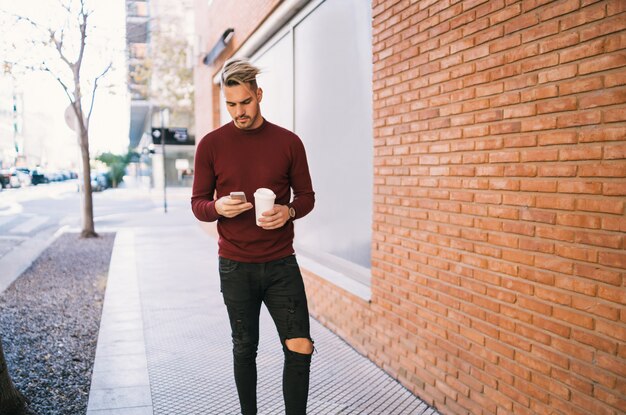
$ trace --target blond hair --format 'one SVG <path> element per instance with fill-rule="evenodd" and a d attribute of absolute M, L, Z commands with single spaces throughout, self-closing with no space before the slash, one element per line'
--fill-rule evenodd
<path fill-rule="evenodd" d="M 226 61 L 224 64 L 221 73 L 221 87 L 250 84 L 249 85 L 252 90 L 257 90 L 256 76 L 260 73 L 260 69 L 249 62 L 249 60 L 242 58 L 236 58 Z"/>

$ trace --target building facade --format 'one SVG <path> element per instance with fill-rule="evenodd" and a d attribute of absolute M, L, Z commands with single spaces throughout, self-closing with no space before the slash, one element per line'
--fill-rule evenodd
<path fill-rule="evenodd" d="M 264 90 L 263 116 L 295 131 L 306 145 L 317 200 L 315 211 L 296 223 L 297 249 L 303 267 L 312 315 L 443 414 L 617 414 L 626 412 L 626 5 L 625 1 L 386 0 L 265 0 L 245 9 L 228 0 L 195 0 L 199 52 L 195 69 L 197 137 L 227 121 L 216 77 L 223 61 L 232 56 L 248 56 L 264 70 L 258 82 Z M 207 65 L 201 62 L 227 29 L 235 30 L 218 59 Z"/>
<path fill-rule="evenodd" d="M 141 163 L 137 173 L 150 173 L 153 186 L 161 188 L 165 179 L 168 186 L 190 185 L 189 180 L 185 178 L 192 173 L 189 167 L 193 165 L 195 131 L 193 115 L 192 55 L 193 33 L 193 12 L 190 0 L 179 1 L 167 0 L 126 0 L 126 22 L 128 65 L 128 85 L 131 98 L 130 107 L 131 116 L 129 133 L 130 147 L 141 153 Z M 166 137 L 175 134 L 178 139 L 166 140 L 166 152 L 160 144 L 161 127 L 165 129 Z"/>

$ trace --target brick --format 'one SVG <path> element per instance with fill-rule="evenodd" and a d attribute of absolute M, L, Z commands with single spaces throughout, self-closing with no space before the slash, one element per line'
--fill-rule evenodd
<path fill-rule="evenodd" d="M 626 64 L 626 53 L 620 52 L 621 53 L 609 54 L 605 55 L 594 59 L 589 61 L 582 62 L 579 66 L 579 74 L 582 75 L 593 73 L 618 67 L 625 66 Z"/>
<path fill-rule="evenodd" d="M 506 119 L 511 118 L 516 118 L 533 116 L 537 114 L 536 105 L 533 103 L 526 104 L 517 106 L 504 109 L 502 117 Z"/>
<path fill-rule="evenodd" d="M 588 27 L 584 29 L 580 32 L 581 41 L 586 41 L 601 36 L 605 36 L 611 33 L 620 31 L 626 29 L 626 20 L 622 17 L 619 16 L 611 19 L 604 19 L 598 24 Z"/>
<path fill-rule="evenodd" d="M 577 109 L 577 99 L 574 97 L 565 97 L 551 100 L 547 100 L 543 101 L 537 103 L 537 113 L 540 114 L 556 112 L 572 111 Z"/>
<path fill-rule="evenodd" d="M 599 229 L 601 221 L 599 217 L 595 216 L 575 214 L 564 213 L 557 216 L 556 220 L 556 224 L 566 226 L 594 229 Z"/>
<path fill-rule="evenodd" d="M 559 115 L 557 118 L 557 128 L 565 128 L 577 126 L 586 125 L 599 124 L 601 120 L 602 114 L 596 111 L 590 111 L 586 112 L 578 112 L 571 114 Z"/>
<path fill-rule="evenodd" d="M 592 142 L 615 141 L 623 140 L 626 136 L 626 127 L 618 127 L 610 128 L 604 127 L 602 128 L 582 129 L 579 133 L 579 140 L 581 143 Z"/>
<path fill-rule="evenodd" d="M 613 322 L 607 322 L 603 320 L 599 319 L 596 322 L 596 331 L 610 338 L 626 343 L 626 327 L 622 325 L 618 325 Z M 617 308 L 612 311 L 617 312 Z M 617 346 L 616 351 L 617 353 Z"/>
<path fill-rule="evenodd" d="M 579 296 L 572 296 L 572 307 L 583 312 L 595 315 L 613 321 L 617 321 L 619 318 L 619 309 L 615 305 L 605 301 L 599 300 L 595 297 Z M 596 330 L 598 330 L 598 324 L 604 320 L 600 319 L 596 319 Z"/>
<path fill-rule="evenodd" d="M 626 253 L 608 252 L 599 252 L 598 263 L 611 267 L 619 268 L 623 269 L 626 268 Z M 622 292 L 618 297 L 619 301 L 626 304 L 626 292 Z M 603 287 L 602 290 L 608 290 L 607 293 L 611 292 L 609 288 Z"/>
<path fill-rule="evenodd" d="M 540 161 L 554 161 L 558 160 L 559 156 L 559 149 L 545 149 L 535 150 L 533 149 L 520 152 L 520 156 L 523 162 Z"/>
<path fill-rule="evenodd" d="M 563 79 L 574 78 L 577 74 L 578 71 L 576 63 L 571 65 L 559 65 L 558 67 L 544 71 L 541 71 L 538 76 L 538 82 L 541 84 L 563 80 Z"/>
<path fill-rule="evenodd" d="M 534 315 L 533 320 L 534 325 L 539 327 L 552 333 L 565 338 L 569 338 L 570 336 L 571 329 L 569 325 L 565 325 L 550 319 Z"/>
<path fill-rule="evenodd" d="M 626 159 L 626 144 L 613 144 L 605 146 L 605 153 L 604 158 L 608 160 L 615 159 Z"/>
<path fill-rule="evenodd" d="M 526 132 L 530 131 L 551 130 L 556 128 L 557 124 L 557 116 L 544 116 L 540 118 L 527 119 L 521 120 L 521 131 Z"/>
<path fill-rule="evenodd" d="M 618 163 L 604 164 L 585 165 L 579 167 L 579 177 L 598 177 L 619 178 L 626 177 L 626 165 Z"/>
<path fill-rule="evenodd" d="M 576 202 L 576 206 L 578 210 L 586 211 L 591 212 L 597 212 L 613 214 L 624 214 L 625 204 L 626 204 L 623 200 L 589 199 L 578 199 Z"/>
<path fill-rule="evenodd" d="M 591 6 L 583 9 L 578 12 L 572 13 L 564 17 L 560 20 L 561 28 L 562 32 L 578 26 L 601 19 L 605 17 L 605 8 L 603 2 L 602 4 Z"/>
<path fill-rule="evenodd" d="M 521 214 L 520 219 L 526 221 L 547 223 L 552 224 L 556 224 L 556 213 L 547 211 L 543 211 L 534 209 L 526 209 L 528 210 L 523 210 Z"/>
<path fill-rule="evenodd" d="M 626 33 L 622 32 L 607 36 L 605 44 L 605 52 L 612 52 L 620 50 L 626 48 Z M 617 76 L 616 78 L 618 79 L 621 77 Z M 612 86 L 611 84 L 606 86 Z"/>
<path fill-rule="evenodd" d="M 540 43 L 540 53 L 545 53 L 550 52 L 554 50 L 562 49 L 578 44 L 579 40 L 579 35 L 576 31 L 555 36 L 544 40 Z M 565 60 L 561 59 L 560 63 L 565 63 L 570 61 L 574 59 Z M 555 25 L 558 27 L 558 22 L 549 22 Z M 557 32 L 544 34 L 544 36 L 550 35 Z M 524 33 L 522 37 L 524 40 Z M 602 51 L 598 52 L 602 54 Z M 588 56 L 587 54 L 582 56 Z"/>
<path fill-rule="evenodd" d="M 535 199 L 537 208 L 543 208 L 563 210 L 572 210 L 576 209 L 576 200 L 568 196 L 554 196 L 538 195 Z"/>
<path fill-rule="evenodd" d="M 599 367 L 616 374 L 622 377 L 626 377 L 626 362 L 622 359 L 602 353 L 598 353 L 597 359 L 597 363 Z"/>
<path fill-rule="evenodd" d="M 626 88 L 618 88 L 610 90 L 603 90 L 602 92 L 584 96 L 579 99 L 579 109 L 585 109 L 592 108 L 602 106 L 620 104 L 626 102 Z"/>
<path fill-rule="evenodd" d="M 580 60 L 602 54 L 605 52 L 604 43 L 605 42 L 601 39 L 593 41 L 583 43 L 578 46 L 563 50 L 559 52 L 559 59 L 562 64 Z M 575 44 L 578 42 L 571 42 L 571 44 Z"/>
<path fill-rule="evenodd" d="M 611 231 L 615 231 L 626 232 L 626 219 L 622 217 L 608 217 L 606 216 L 602 218 L 602 229 Z"/>
<path fill-rule="evenodd" d="M 598 350 L 608 353 L 613 354 L 617 351 L 617 342 L 614 340 L 607 339 L 589 332 L 583 331 L 575 328 L 572 332 L 572 339 L 584 344 L 591 346 Z"/>
<path fill-rule="evenodd" d="M 524 74 L 520 76 L 517 76 L 513 78 L 505 79 L 504 85 L 505 91 L 508 91 L 517 89 L 521 89 L 536 85 L 538 82 L 538 75 L 533 73 L 529 74 Z"/>
<path fill-rule="evenodd" d="M 593 318 L 584 313 L 572 311 L 566 308 L 556 307 L 553 312 L 553 316 L 558 320 L 566 321 L 572 325 L 588 329 L 593 329 Z"/>
<path fill-rule="evenodd" d="M 622 107 L 623 108 L 614 108 L 602 111 L 602 117 L 605 123 L 618 122 L 622 121 L 626 121 L 626 108 Z"/>
<path fill-rule="evenodd" d="M 553 193 L 557 191 L 557 184 L 555 181 L 537 180 L 526 180 L 521 183 L 520 188 L 521 191 L 545 192 Z"/>
<path fill-rule="evenodd" d="M 571 230 L 555 228 L 556 227 L 537 226 L 535 230 L 538 237 L 540 237 L 568 242 L 573 242 L 575 233 Z"/>
<path fill-rule="evenodd" d="M 542 146 L 550 145 L 569 144 L 575 144 L 578 142 L 577 133 L 572 131 L 563 131 L 559 132 L 551 132 L 541 133 L 538 138 L 538 144 Z M 570 160 L 578 160 L 581 155 L 579 155 L 585 151 L 574 149 L 561 150 L 560 153 L 562 157 L 566 157 Z M 554 168 L 571 168 L 575 171 L 577 167 L 573 165 L 553 166 L 549 166 L 541 166 L 547 169 Z M 581 159 L 585 159 L 586 155 Z"/>
<path fill-rule="evenodd" d="M 508 134 L 520 132 L 521 128 L 521 122 L 517 121 L 511 122 L 505 122 L 501 123 L 493 124 L 489 127 L 489 133 L 492 135 Z"/>
<path fill-rule="evenodd" d="M 519 305 L 525 309 L 530 310 L 545 316 L 549 316 L 552 315 L 552 305 L 545 303 L 547 302 L 539 301 L 535 298 L 519 297 L 518 300 Z M 558 330 L 549 330 L 552 331 L 559 332 L 564 330 L 569 334 L 569 326 L 560 325 L 558 326 L 562 328 Z M 533 321 L 536 321 L 536 317 L 533 317 Z M 563 337 L 567 337 L 566 333 Z"/>
<path fill-rule="evenodd" d="M 609 270 L 598 265 L 592 264 L 581 264 L 579 263 L 574 265 L 574 275 L 580 276 L 586 278 L 603 282 L 609 284 L 617 286 L 621 284 L 622 278 L 618 271 Z"/>
<path fill-rule="evenodd" d="M 606 371 L 599 368 L 597 364 L 592 364 L 593 349 L 585 346 L 580 346 L 576 354 L 576 349 L 572 350 L 573 354 L 579 358 L 572 361 L 571 370 L 574 374 L 578 374 L 584 378 L 607 387 L 612 388 L 615 383 L 615 377 Z"/>
<path fill-rule="evenodd" d="M 541 86 L 527 90 L 521 92 L 521 102 L 536 101 L 543 99 L 550 98 L 558 96 L 558 87 L 555 85 L 544 85 L 546 86 Z"/>
<path fill-rule="evenodd" d="M 626 11 L 626 5 L 623 1 L 619 0 L 610 0 L 607 5 L 607 15 L 611 16 Z"/>
<path fill-rule="evenodd" d="M 590 194 L 599 194 L 603 193 L 606 194 L 606 185 L 604 185 L 604 192 L 603 189 L 603 184 L 598 182 L 592 182 L 570 181 L 563 181 L 558 183 L 557 191 L 560 193 L 567 193 Z"/>
<path fill-rule="evenodd" d="M 608 88 L 611 87 L 621 85 L 626 85 L 626 73 L 624 72 L 620 72 L 614 73 L 616 72 L 612 73 L 609 73 L 605 75 L 604 74 L 603 80 L 604 78 L 604 86 Z"/>
<path fill-rule="evenodd" d="M 521 34 L 523 43 L 526 43 L 557 34 L 559 31 L 559 21 L 552 21 L 550 22 L 546 22 L 526 30 Z"/>
<path fill-rule="evenodd" d="M 577 166 L 571 165 L 558 165 L 550 166 L 546 165 L 544 166 L 540 166 L 538 170 L 538 176 L 547 177 L 572 177 L 576 176 L 577 170 Z"/>
<path fill-rule="evenodd" d="M 520 135 L 510 136 L 506 137 L 504 143 L 504 147 L 509 148 L 531 147 L 535 147 L 537 144 L 537 136 L 531 134 L 528 135 Z"/>
<path fill-rule="evenodd" d="M 528 265 L 533 265 L 535 262 L 535 255 L 524 252 L 518 251 L 514 251 L 502 250 L 502 259 L 516 263 Z"/>
<path fill-rule="evenodd" d="M 553 18 L 570 13 L 578 9 L 579 7 L 578 1 L 562 0 L 563 1 L 552 2 L 550 7 L 544 8 L 539 15 L 543 21 L 552 19 Z"/>
<path fill-rule="evenodd" d="M 508 20 L 512 18 L 521 14 L 521 8 L 520 4 L 514 4 L 514 5 L 506 7 L 502 10 L 490 16 L 489 21 L 490 26 L 494 26 L 500 23 Z"/>
<path fill-rule="evenodd" d="M 619 183 L 603 183 L 602 188 L 602 194 L 608 196 L 622 196 L 626 195 L 626 183 L 622 183 L 618 182 Z"/>
<path fill-rule="evenodd" d="M 597 90 L 601 90 L 603 87 L 603 77 L 599 76 L 595 77 L 592 77 L 580 79 L 578 76 L 575 80 L 559 83 L 558 87 L 559 95 L 568 95 L 577 93 Z"/>
<path fill-rule="evenodd" d="M 555 66 L 559 64 L 559 55 L 556 53 L 548 55 L 543 55 L 531 58 L 522 62 L 522 67 L 521 65 L 522 72 L 526 73 L 545 68 Z"/>

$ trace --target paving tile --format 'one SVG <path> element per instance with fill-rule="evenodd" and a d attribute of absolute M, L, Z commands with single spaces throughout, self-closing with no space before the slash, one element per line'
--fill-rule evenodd
<path fill-rule="evenodd" d="M 139 353 L 137 354 L 105 356 L 100 356 L 95 360 L 93 372 L 112 372 L 126 370 L 143 369 L 147 372 L 147 363 L 145 353 Z"/>
<path fill-rule="evenodd" d="M 136 407 L 115 409 L 95 410 L 88 410 L 86 415 L 153 415 L 153 410 L 152 406 L 142 406 L 140 407 Z"/>
<path fill-rule="evenodd" d="M 107 389 L 91 389 L 88 410 L 120 409 L 123 408 L 147 406 L 152 406 L 152 400 L 149 386 L 136 386 L 130 387 Z"/>
<path fill-rule="evenodd" d="M 149 377 L 145 366 L 133 369 L 124 369 L 113 371 L 108 371 L 100 372 L 98 376 L 94 377 L 91 384 L 91 389 L 100 389 L 123 388 L 139 386 L 150 386 Z"/>

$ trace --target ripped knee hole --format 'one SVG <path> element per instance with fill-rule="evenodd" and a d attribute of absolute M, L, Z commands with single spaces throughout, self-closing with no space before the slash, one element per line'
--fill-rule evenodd
<path fill-rule="evenodd" d="M 307 338 L 294 338 L 290 339 L 285 339 L 285 343 L 288 349 L 291 351 L 302 354 L 312 354 L 314 349 L 312 341 Z"/>

